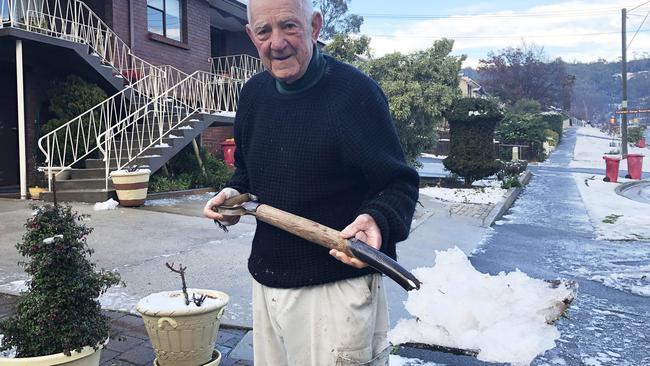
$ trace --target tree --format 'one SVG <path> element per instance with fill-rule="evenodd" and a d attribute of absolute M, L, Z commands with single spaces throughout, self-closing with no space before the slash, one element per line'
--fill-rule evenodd
<path fill-rule="evenodd" d="M 410 164 L 416 165 L 418 156 L 424 151 L 434 147 L 436 141 L 435 126 L 442 118 L 443 112 L 449 108 L 454 100 L 460 96 L 460 91 L 458 87 L 458 75 L 464 56 L 459 57 L 450 55 L 453 48 L 453 40 L 443 39 L 435 42 L 431 48 L 406 55 L 395 53 L 386 55 L 359 65 L 361 69 L 379 84 L 388 98 L 391 112 L 401 143 Z"/>
<path fill-rule="evenodd" d="M 449 156 L 442 161 L 446 169 L 464 178 L 465 187 L 470 187 L 474 181 L 493 175 L 501 168 L 501 163 L 495 159 L 493 138 L 496 124 L 503 118 L 503 114 L 497 104 L 489 100 L 477 98 L 463 98 L 456 101 L 446 114 L 450 127 L 450 134 L 451 150 Z"/>
<path fill-rule="evenodd" d="M 543 48 L 525 45 L 519 49 L 510 47 L 502 50 L 498 54 L 490 52 L 487 59 L 482 59 L 478 69 L 480 80 L 486 91 L 499 97 L 507 103 L 512 104 L 521 99 L 533 99 L 547 107 L 552 105 L 557 106 L 566 104 L 564 96 L 570 92 L 569 88 L 574 84 L 567 83 L 568 77 L 565 64 L 560 58 L 546 63 Z"/>
<path fill-rule="evenodd" d="M 364 20 L 363 17 L 355 14 L 348 14 L 348 5 L 351 0 L 314 0 L 313 3 L 314 7 L 320 10 L 324 21 L 320 36 L 324 40 L 332 39 L 337 34 L 358 33 Z"/>
<path fill-rule="evenodd" d="M 342 61 L 350 63 L 354 63 L 358 61 L 358 55 L 362 55 L 370 59 L 370 38 L 366 36 L 362 36 L 357 38 L 353 37 L 348 34 L 341 33 L 335 35 L 329 43 L 324 47 L 324 52 Z"/>

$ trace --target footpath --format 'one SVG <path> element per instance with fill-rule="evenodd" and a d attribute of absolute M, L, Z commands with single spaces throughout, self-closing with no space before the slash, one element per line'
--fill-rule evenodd
<path fill-rule="evenodd" d="M 119 209 L 111 211 L 93 211 L 91 205 L 75 204 L 74 209 L 92 215 L 86 224 L 96 229 L 87 242 L 97 251 L 93 257 L 99 267 L 117 269 L 128 286 L 111 292 L 101 299 L 105 314 L 111 318 L 111 338 L 102 354 L 101 365 L 151 365 L 155 356 L 150 344 L 141 317 L 133 310 L 137 300 L 153 292 L 167 290 L 176 277 L 164 268 L 164 262 L 176 262 L 188 266 L 188 286 L 218 289 L 229 294 L 232 299 L 226 310 L 215 346 L 222 354 L 222 365 L 253 365 L 250 298 L 250 278 L 246 269 L 246 262 L 254 229 L 254 219 L 245 218 L 228 233 L 223 233 L 216 229 L 210 221 L 199 217 L 205 197 L 187 197 L 160 201 L 139 209 Z M 399 262 L 407 269 L 434 265 L 435 250 L 443 250 L 457 246 L 468 255 L 479 248 L 493 223 L 511 206 L 521 189 L 511 189 L 504 201 L 488 204 L 478 204 L 446 202 L 422 195 L 414 218 L 410 238 L 398 245 Z M 9 315 L 18 293 L 24 286 L 25 274 L 16 263 L 20 259 L 14 247 L 22 235 L 24 222 L 31 212 L 27 202 L 0 198 L 0 306 L 0 319 Z M 387 278 L 386 284 L 392 328 L 399 318 L 410 317 L 402 305 L 408 294 Z M 402 347 L 396 354 L 407 356 L 413 351 Z"/>

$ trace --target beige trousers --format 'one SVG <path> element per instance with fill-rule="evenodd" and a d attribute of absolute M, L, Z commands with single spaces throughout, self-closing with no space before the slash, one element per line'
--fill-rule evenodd
<path fill-rule="evenodd" d="M 387 366 L 389 350 L 387 338 L 387 333 L 389 324 L 385 293 L 381 275 L 374 274 L 322 285 L 291 289 L 278 289 L 264 286 L 253 280 L 253 316 L 254 360 L 256 366 L 324 366 L 357 365 Z"/>

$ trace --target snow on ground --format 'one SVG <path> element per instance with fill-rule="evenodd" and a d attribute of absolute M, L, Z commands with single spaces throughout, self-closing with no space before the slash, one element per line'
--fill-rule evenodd
<path fill-rule="evenodd" d="M 444 155 L 438 155 L 426 153 L 422 153 L 421 156 L 421 157 L 437 159 L 444 159 L 448 156 Z"/>
<path fill-rule="evenodd" d="M 551 288 L 547 282 L 529 277 L 522 272 L 500 273 L 495 276 L 478 272 L 459 248 L 437 251 L 434 268 L 418 268 L 412 272 L 424 283 L 419 291 L 410 291 L 405 306 L 407 310 L 416 319 L 401 319 L 389 333 L 389 339 L 393 344 L 418 343 L 438 345 L 462 349 L 479 351 L 477 359 L 490 362 L 505 362 L 526 366 L 538 355 L 556 346 L 555 342 L 560 336 L 559 331 L 549 322 L 558 318 L 563 309 L 563 300 L 575 296 L 573 290 L 562 285 L 555 289 Z"/>
<path fill-rule="evenodd" d="M 650 204 L 638 202 L 619 195 L 614 191 L 621 183 L 604 182 L 601 176 L 595 176 L 587 174 L 573 174 L 575 181 L 592 223 L 596 230 L 597 238 L 603 240 L 650 240 Z M 626 182 L 626 179 L 619 179 L 620 182 Z"/>
<path fill-rule="evenodd" d="M 592 127 L 579 127 L 576 133 L 576 143 L 573 158 L 569 166 L 575 168 L 590 168 L 605 169 L 605 162 L 602 157 L 607 153 L 613 150 L 620 150 L 620 147 L 610 147 L 611 141 L 620 142 L 620 138 L 614 139 L 605 133 L 601 132 L 598 128 Z M 647 158 L 642 170 L 645 172 L 650 172 L 650 163 L 647 159 L 650 159 L 650 150 L 647 148 L 639 148 L 632 146 L 628 146 L 628 154 L 644 154 Z M 626 169 L 626 163 L 622 160 L 620 168 Z M 617 155 L 609 155 L 613 157 Z"/>
<path fill-rule="evenodd" d="M 474 183 L 474 187 L 470 189 L 462 188 L 454 188 L 428 187 L 420 189 L 420 193 L 436 199 L 442 201 L 461 203 L 486 204 L 495 204 L 504 199 L 508 190 L 500 188 L 500 181 L 479 181 Z"/>
<path fill-rule="evenodd" d="M 392 366 L 436 366 L 440 364 L 428 362 L 423 361 L 418 359 L 406 358 L 396 355 L 390 355 L 389 360 L 389 365 Z"/>
<path fill-rule="evenodd" d="M 93 210 L 95 211 L 112 210 L 116 209 L 119 204 L 119 203 L 112 198 L 108 200 L 103 202 L 98 202 L 94 204 Z"/>

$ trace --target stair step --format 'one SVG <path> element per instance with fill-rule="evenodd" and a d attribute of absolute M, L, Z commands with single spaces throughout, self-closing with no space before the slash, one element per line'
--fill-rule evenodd
<path fill-rule="evenodd" d="M 103 189 L 82 189 L 84 190 L 57 191 L 57 201 L 66 202 L 85 202 L 90 203 L 103 202 L 111 198 L 117 200 L 117 196 L 114 189 L 105 190 Z M 45 201 L 53 202 L 53 192 L 41 192 L 41 198 Z"/>
<path fill-rule="evenodd" d="M 73 179 L 58 181 L 56 182 L 57 192 L 62 191 L 80 190 L 97 189 L 105 189 L 106 185 L 105 179 L 103 178 L 83 179 Z M 108 186 L 109 188 L 113 188 L 111 181 L 109 179 Z"/>
<path fill-rule="evenodd" d="M 105 168 L 98 168 L 90 169 L 71 169 L 70 174 L 70 179 L 84 179 L 103 178 L 105 174 Z"/>
<path fill-rule="evenodd" d="M 105 162 L 101 159 L 85 159 L 85 166 L 90 169 L 105 168 Z M 145 158 L 139 157 L 129 164 L 131 165 L 137 165 L 141 167 L 149 167 L 151 158 Z M 117 165 L 115 159 L 110 159 L 110 168 L 115 168 Z"/>

